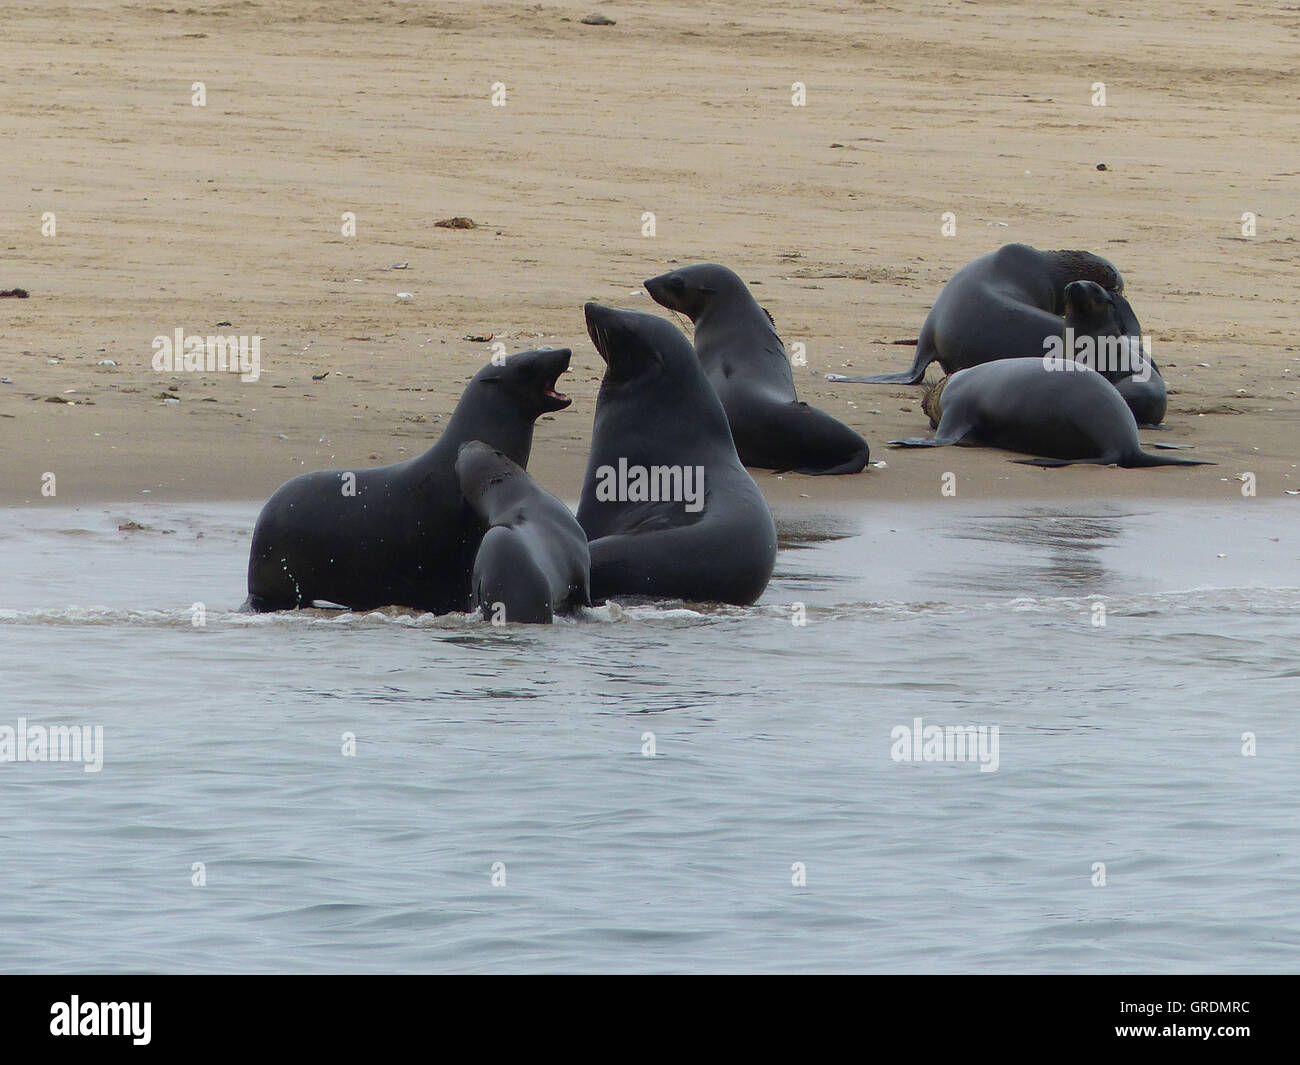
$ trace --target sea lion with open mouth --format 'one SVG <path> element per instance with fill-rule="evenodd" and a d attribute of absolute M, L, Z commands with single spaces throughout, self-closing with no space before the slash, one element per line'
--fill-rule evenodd
<path fill-rule="evenodd" d="M 357 610 L 395 604 L 436 613 L 467 610 L 474 559 L 486 525 L 464 500 L 455 468 L 459 447 L 468 440 L 481 440 L 524 468 L 528 462 L 536 419 L 544 413 L 562 410 L 572 402 L 554 387 L 569 365 L 570 349 L 540 349 L 512 355 L 482 368 L 467 386 L 441 438 L 426 453 L 397 464 L 355 471 L 335 470 L 302 474 L 279 488 L 264 507 L 255 526 L 250 554 L 246 610 L 267 611 L 307 606 L 320 599 Z"/>

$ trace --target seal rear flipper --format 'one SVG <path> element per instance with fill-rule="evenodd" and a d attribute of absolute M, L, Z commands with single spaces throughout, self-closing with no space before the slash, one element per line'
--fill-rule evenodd
<path fill-rule="evenodd" d="M 1018 464 L 1032 465 L 1043 468 L 1057 468 L 1083 464 L 1110 465 L 1122 465 L 1117 459 L 1110 457 L 1067 459 L 1056 459 L 1036 457 L 1032 458 L 1009 460 Z"/>
<path fill-rule="evenodd" d="M 923 382 L 927 367 L 938 358 L 933 345 L 931 330 L 925 328 L 917 342 L 917 348 L 912 366 L 906 371 L 884 374 L 849 376 L 834 374 L 826 374 L 824 379 L 830 382 L 896 384 L 914 385 Z"/>
<path fill-rule="evenodd" d="M 1177 450 L 1192 448 L 1195 445 L 1187 445 L 1168 443 L 1154 442 L 1146 441 L 1144 446 L 1165 450 Z"/>
<path fill-rule="evenodd" d="M 1214 461 L 1186 459 L 1171 457 L 1155 456 L 1139 450 L 1135 455 L 1125 457 L 1118 464 L 1126 468 L 1142 468 L 1162 466 L 1185 466 L 1218 465 Z"/>
<path fill-rule="evenodd" d="M 932 359 L 927 359 L 919 367 L 914 364 L 913 368 L 906 371 L 885 374 L 850 376 L 835 374 L 824 374 L 824 380 L 833 383 L 861 383 L 917 385 L 924 379 L 925 371 Z"/>

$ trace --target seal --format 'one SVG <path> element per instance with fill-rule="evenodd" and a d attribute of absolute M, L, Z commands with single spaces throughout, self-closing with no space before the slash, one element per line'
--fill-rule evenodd
<path fill-rule="evenodd" d="M 937 433 L 933 438 L 914 438 L 890 441 L 891 445 L 906 447 L 935 447 L 955 444 L 996 447 L 1036 456 L 1019 462 L 1047 467 L 1086 463 L 1129 467 L 1214 465 L 1205 461 L 1154 456 L 1141 450 L 1135 419 L 1116 389 L 1096 371 L 1067 359 L 1018 359 L 1000 360 L 968 368 L 940 381 L 924 398 L 923 407 Z M 1153 445 L 1176 450 L 1177 445 Z"/>
<path fill-rule="evenodd" d="M 766 500 L 738 457 L 723 408 L 688 338 L 671 322 L 657 316 L 586 303 L 585 314 L 589 335 L 606 365 L 596 404 L 591 448 L 577 518 L 591 544 L 591 595 L 594 602 L 622 594 L 750 605 L 764 592 L 774 566 L 777 544 L 774 521 Z"/>
<path fill-rule="evenodd" d="M 355 609 L 400 605 L 437 613 L 467 610 L 474 557 L 485 528 L 463 499 L 454 467 L 461 443 L 478 439 L 496 448 L 522 467 L 527 465 L 536 420 L 541 414 L 566 409 L 572 400 L 554 390 L 559 377 L 569 366 L 570 349 L 544 349 L 518 353 L 482 368 L 468 384 L 442 436 L 426 453 L 400 463 L 358 471 L 332 470 L 299 475 L 278 489 L 261 511 L 253 533 L 248 572 L 248 610 L 265 611 L 308 606 L 319 599 Z"/>
<path fill-rule="evenodd" d="M 1072 353 L 1064 341 L 1058 353 L 1085 362 L 1114 385 L 1126 402 L 1140 428 L 1155 428 L 1163 419 L 1167 409 L 1167 389 L 1158 367 L 1144 346 L 1140 325 L 1130 304 L 1121 293 L 1108 291 L 1100 284 L 1090 281 L 1074 281 L 1065 287 L 1065 336 L 1074 338 L 1076 350 Z"/>
<path fill-rule="evenodd" d="M 723 405 L 740 459 L 746 466 L 815 475 L 851 474 L 860 472 L 870 460 L 868 444 L 858 433 L 823 411 L 798 400 L 788 355 L 770 316 L 755 300 L 745 282 L 730 269 L 714 263 L 685 267 L 645 281 L 643 286 L 658 304 L 687 315 L 694 323 L 694 346 L 705 371 Z"/>
<path fill-rule="evenodd" d="M 1071 281 L 1082 280 L 1096 281 L 1108 292 L 1123 294 L 1123 280 L 1119 271 L 1105 259 L 1083 250 L 1042 251 L 1023 244 L 1008 244 L 961 267 L 945 285 L 923 324 L 911 369 L 898 373 L 861 376 L 826 375 L 827 381 L 906 384 L 920 384 L 930 363 L 937 362 L 948 376 L 973 366 L 1008 357 L 1043 357 L 1045 338 L 1063 335 L 1064 290 Z"/>
<path fill-rule="evenodd" d="M 475 439 L 460 445 L 455 467 L 464 500 L 488 528 L 477 549 L 471 580 L 470 608 L 481 610 L 485 619 L 515 623 L 551 623 L 556 613 L 571 613 L 590 603 L 589 586 L 590 557 L 585 533 L 565 504 L 541 488 L 523 468 L 499 450 Z"/>

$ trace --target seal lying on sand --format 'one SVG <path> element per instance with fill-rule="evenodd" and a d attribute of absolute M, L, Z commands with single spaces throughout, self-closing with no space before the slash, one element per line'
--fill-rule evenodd
<path fill-rule="evenodd" d="M 543 490 L 521 467 L 502 452 L 476 440 L 461 444 L 455 467 L 465 501 L 487 527 L 474 561 L 469 606 L 481 610 L 486 620 L 516 623 L 551 623 L 556 613 L 568 613 L 591 603 L 588 589 L 590 560 L 586 536 L 569 509 L 560 500 Z"/>
<path fill-rule="evenodd" d="M 870 459 L 868 445 L 858 433 L 824 412 L 798 400 L 789 359 L 769 315 L 754 299 L 744 281 L 728 268 L 712 263 L 682 268 L 643 282 L 647 291 L 661 305 L 688 315 L 695 325 L 694 346 L 707 375 L 726 411 L 737 451 L 745 466 L 820 475 L 860 473 Z"/>
<path fill-rule="evenodd" d="M 828 381 L 907 384 L 920 384 L 930 362 L 938 362 L 947 375 L 979 364 L 1011 357 L 1043 357 L 1045 338 L 1063 335 L 1066 285 L 1077 280 L 1096 281 L 1108 292 L 1123 294 L 1123 280 L 1118 270 L 1105 259 L 1083 250 L 1043 251 L 1021 244 L 1010 244 L 962 266 L 942 289 L 921 330 L 912 367 L 904 372 L 863 376 L 826 375 Z"/>
<path fill-rule="evenodd" d="M 691 343 L 672 322 L 647 314 L 587 304 L 584 309 L 589 333 L 607 367 L 597 398 L 590 455 L 577 517 L 590 542 L 592 599 L 598 601 L 614 595 L 640 595 L 743 604 L 753 603 L 763 593 L 773 569 L 778 541 L 769 506 L 737 455 L 723 407 L 705 375 Z"/>
<path fill-rule="evenodd" d="M 496 448 L 522 467 L 527 465 L 537 416 L 569 407 L 571 400 L 554 389 L 570 360 L 569 348 L 521 352 L 480 370 L 466 388 L 441 438 L 424 454 L 397 464 L 356 471 L 332 470 L 299 475 L 277 490 L 262 510 L 254 530 L 249 564 L 247 609 L 265 611 L 300 607 L 321 599 L 358 610 L 396 604 L 437 613 L 467 610 L 474 557 L 485 528 L 481 520 L 464 502 L 454 466 L 461 443 L 478 439 Z"/>
<path fill-rule="evenodd" d="M 963 370 L 940 382 L 924 397 L 923 406 L 937 432 L 934 437 L 889 441 L 903 447 L 932 447 L 956 444 L 992 446 L 1040 457 L 1018 461 L 1048 467 L 1087 463 L 1132 467 L 1214 465 L 1203 461 L 1153 456 L 1141 450 L 1135 420 L 1117 390 L 1098 373 L 1071 360 L 1021 359 L 1000 360 Z"/>

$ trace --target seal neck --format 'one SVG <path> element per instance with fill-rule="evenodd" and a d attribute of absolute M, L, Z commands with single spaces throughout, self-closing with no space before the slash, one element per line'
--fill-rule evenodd
<path fill-rule="evenodd" d="M 503 387 L 473 380 L 457 406 L 443 435 L 430 451 L 447 448 L 455 459 L 461 444 L 473 440 L 479 440 L 500 451 L 521 467 L 526 469 L 533 439 L 534 419 L 520 409 L 518 400 L 509 396 Z"/>
<path fill-rule="evenodd" d="M 1110 292 L 1123 292 L 1123 279 L 1119 271 L 1104 258 L 1083 250 L 1054 250 L 1043 253 L 1049 257 L 1053 284 L 1058 303 L 1058 313 L 1064 310 L 1064 288 L 1073 281 L 1094 281 Z"/>

